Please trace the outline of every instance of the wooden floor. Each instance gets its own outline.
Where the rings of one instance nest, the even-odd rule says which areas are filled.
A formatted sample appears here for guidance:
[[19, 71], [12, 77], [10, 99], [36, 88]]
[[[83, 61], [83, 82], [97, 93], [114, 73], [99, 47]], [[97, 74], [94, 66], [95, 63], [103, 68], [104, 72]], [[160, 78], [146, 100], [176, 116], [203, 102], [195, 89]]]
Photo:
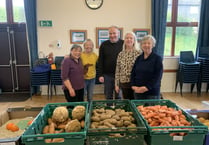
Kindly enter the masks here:
[[[198, 97], [197, 97], [196, 93], [183, 93], [183, 96], [180, 95], [180, 93], [162, 93], [164, 99], [167, 99], [172, 101], [176, 103], [176, 104], [184, 109], [209, 109], [209, 105], [205, 105], [205, 104], [201, 102], [204, 101], [209, 104], [209, 93], [202, 93], [202, 95]], [[53, 96], [51, 100], [48, 100], [47, 96], [33, 96], [32, 99], [29, 99], [23, 102], [0, 102], [0, 112], [8, 110], [7, 109], [7, 108], [31, 106], [32, 107], [40, 107], [44, 106], [48, 103], [57, 103], [66, 102], [64, 96]], [[103, 100], [105, 99], [104, 95], [98, 95], [98, 94], [93, 96], [93, 100]]]

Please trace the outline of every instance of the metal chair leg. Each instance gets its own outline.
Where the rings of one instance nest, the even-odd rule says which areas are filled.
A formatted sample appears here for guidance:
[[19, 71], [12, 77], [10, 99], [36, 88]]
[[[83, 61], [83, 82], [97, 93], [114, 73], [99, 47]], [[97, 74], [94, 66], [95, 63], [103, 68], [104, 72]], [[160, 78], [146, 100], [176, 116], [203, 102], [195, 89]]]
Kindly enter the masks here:
[[209, 83], [207, 83], [206, 93], [208, 93], [209, 87]]
[[190, 91], [192, 94], [195, 84], [192, 83], [191, 85], [191, 89]]
[[183, 95], [182, 92], [183, 84], [184, 83], [180, 82], [180, 91], [181, 97]]

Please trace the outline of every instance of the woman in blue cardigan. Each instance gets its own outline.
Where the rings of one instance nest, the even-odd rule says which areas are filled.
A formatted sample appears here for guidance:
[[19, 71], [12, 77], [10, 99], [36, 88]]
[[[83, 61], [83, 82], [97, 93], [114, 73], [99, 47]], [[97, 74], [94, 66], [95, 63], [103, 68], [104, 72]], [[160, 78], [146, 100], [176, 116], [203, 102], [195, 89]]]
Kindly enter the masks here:
[[131, 76], [131, 82], [132, 88], [134, 91], [134, 95], [135, 99], [141, 99], [139, 100], [148, 99], [160, 99], [160, 88], [163, 70], [162, 58], [152, 50], [155, 45], [156, 41], [154, 37], [150, 35], [145, 35], [140, 42], [140, 45], [143, 52], [140, 56], [138, 56], [132, 69]]

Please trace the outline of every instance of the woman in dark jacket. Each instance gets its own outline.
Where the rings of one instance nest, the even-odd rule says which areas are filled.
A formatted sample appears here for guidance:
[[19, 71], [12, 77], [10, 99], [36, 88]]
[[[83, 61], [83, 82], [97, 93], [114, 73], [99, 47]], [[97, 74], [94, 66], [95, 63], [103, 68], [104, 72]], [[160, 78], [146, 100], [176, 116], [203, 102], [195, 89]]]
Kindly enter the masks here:
[[156, 43], [156, 41], [154, 37], [150, 35], [147, 35], [140, 41], [140, 45], [143, 52], [136, 60], [131, 73], [131, 82], [132, 88], [134, 92], [135, 99], [160, 99], [160, 88], [163, 70], [162, 57], [152, 51]]

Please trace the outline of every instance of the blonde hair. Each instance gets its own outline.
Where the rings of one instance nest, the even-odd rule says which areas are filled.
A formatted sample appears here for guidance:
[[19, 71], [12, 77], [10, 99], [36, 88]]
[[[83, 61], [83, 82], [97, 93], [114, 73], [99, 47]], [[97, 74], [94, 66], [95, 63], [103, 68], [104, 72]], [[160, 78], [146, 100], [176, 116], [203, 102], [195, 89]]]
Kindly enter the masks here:
[[85, 49], [85, 45], [87, 42], [91, 42], [92, 46], [92, 50], [93, 52], [94, 44], [92, 40], [88, 38], [88, 39], [85, 40], [83, 44], [84, 49]]
[[[136, 33], [129, 31], [131, 32], [127, 32], [124, 37], [124, 41], [126, 37], [129, 33], [130, 34], [134, 37], [134, 41], [133, 48], [134, 49], [139, 51], [139, 49], [140, 51], [139, 46], [136, 35], [134, 34]], [[124, 42], [123, 47], [123, 49], [124, 51], [126, 46]]]

